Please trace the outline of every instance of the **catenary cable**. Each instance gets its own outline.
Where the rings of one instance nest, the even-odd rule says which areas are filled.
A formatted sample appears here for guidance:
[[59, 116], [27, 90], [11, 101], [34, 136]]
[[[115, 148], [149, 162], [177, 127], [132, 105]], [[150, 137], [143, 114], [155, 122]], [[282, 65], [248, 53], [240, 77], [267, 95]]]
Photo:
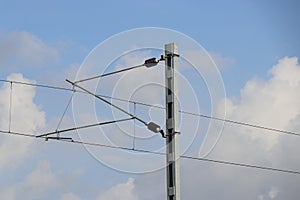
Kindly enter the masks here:
[[[243, 122], [227, 119], [220, 118], [203, 114], [190, 112], [182, 110], [178, 111], [188, 115], [191, 115], [200, 117], [214, 120], [223, 121], [227, 123], [231, 123], [243, 126], [246, 126], [259, 129], [262, 129], [274, 132], [296, 136], [300, 136], [300, 134], [295, 132], [285, 130], [277, 129], [260, 125], [251, 124], [249, 123]], [[37, 84], [22, 82], [18, 81], [4, 80], [1, 79], [0, 82], [11, 82], [17, 84], [21, 84], [31, 86], [42, 87], [52, 89], [68, 91], [75, 91], [73, 89], [55, 86], [45, 85], [41, 84]], [[128, 100], [120, 98], [112, 97], [108, 95], [104, 95], [98, 94], [96, 95], [105, 98], [131, 103], [136, 103], [137, 105], [141, 105], [149, 107], [153, 107], [161, 109], [165, 109], [165, 107], [161, 106], [153, 105], [136, 101]], [[86, 92], [80, 91], [76, 91], [74, 92], [79, 92], [84, 93]]]
[[[299, 136], [300, 136], [300, 134], [295, 132], [285, 130], [277, 129], [260, 125], [251, 124], [249, 123], [243, 122], [227, 119], [220, 118], [203, 114], [190, 112], [182, 110], [179, 110], [179, 112], [186, 114], [214, 120], [222, 121], [239, 125], [251, 127], [259, 129], [262, 129], [274, 132], [277, 132], [290, 135]], [[73, 89], [55, 86], [41, 84], [37, 84], [22, 82], [18, 81], [4, 80], [1, 79], [0, 82], [11, 82], [17, 84], [21, 84], [31, 86], [42, 87], [46, 88], [59, 90], [70, 91], [85, 93], [86, 92], [80, 91], [73, 90]], [[146, 106], [149, 107], [153, 107], [161, 109], [165, 109], [165, 107], [161, 106], [153, 105], [136, 101], [128, 100], [120, 98], [112, 97], [108, 95], [97, 94], [97, 96], [99, 96], [105, 98], [131, 103], [135, 103], [138, 105]]]
[[[256, 165], [250, 164], [241, 163], [229, 161], [212, 159], [202, 158], [186, 155], [181, 155], [180, 158], [194, 160], [200, 161], [209, 162], [226, 165], [242, 167], [248, 168], [252, 168], [261, 170], [272, 171], [290, 174], [300, 175], [300, 171], [283, 169], [270, 167]], [[53, 140], [63, 142], [65, 142], [77, 144], [94, 146], [113, 149], [117, 149], [136, 152], [153, 154], [158, 155], [166, 155], [166, 153], [161, 152], [157, 152], [149, 150], [141, 149], [134, 149], [122, 146], [116, 146], [103, 144], [99, 143], [87, 142], [75, 140], [60, 140], [56, 138], [53, 138]], [[13, 132], [9, 133], [8, 131], [1, 131], [0, 129], [0, 133], [9, 134], [14, 134], [20, 136], [24, 136], [37, 138], [36, 136], [32, 134], [28, 134]], [[40, 137], [43, 138], [45, 137]]]
[[195, 113], [184, 111], [178, 111], [185, 114], [187, 114], [197, 116], [210, 119], [221, 121], [228, 123], [236, 124], [239, 125], [246, 126], [259, 129], [267, 130], [269, 131], [281, 133], [290, 135], [299, 136], [300, 136], [300, 134], [298, 133], [293, 132], [284, 130], [278, 129], [273, 128], [260, 125], [256, 125], [244, 122], [236, 121], [234, 120], [224, 119], [212, 116], [204, 115], [199, 113]]

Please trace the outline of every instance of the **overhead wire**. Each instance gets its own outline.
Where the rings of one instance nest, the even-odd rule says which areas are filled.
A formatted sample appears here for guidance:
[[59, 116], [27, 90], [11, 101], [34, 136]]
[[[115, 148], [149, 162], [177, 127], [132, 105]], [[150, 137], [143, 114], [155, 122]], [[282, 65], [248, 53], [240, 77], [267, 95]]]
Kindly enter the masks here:
[[[284, 134], [296, 136], [300, 136], [300, 134], [292, 131], [283, 130], [264, 126], [260, 125], [257, 125], [239, 121], [222, 118], [206, 115], [203, 114], [190, 112], [182, 110], [178, 111], [184, 114], [196, 116], [209, 119], [221, 121], [228, 123], [237, 124], [237, 125], [246, 126], [254, 128], [267, 130], [269, 131], [276, 132]], [[0, 82], [11, 82], [17, 84], [21, 84], [31, 86], [42, 87], [52, 89], [60, 90], [77, 92], [86, 93], [86, 92], [63, 87], [55, 86], [40, 84], [29, 83], [17, 81], [5, 80], [1, 79]], [[124, 102], [132, 103], [136, 103], [137, 105], [141, 105], [149, 107], [153, 107], [161, 109], [165, 109], [165, 107], [157, 105], [153, 105], [136, 101], [128, 100], [120, 98], [114, 97], [107, 95], [98, 94], [96, 95], [105, 98], [116, 100]]]
[[[262, 166], [251, 164], [241, 163], [223, 160], [210, 159], [206, 158], [197, 157], [188, 155], [181, 155], [180, 158], [194, 160], [206, 162], [208, 162], [220, 164], [227, 165], [240, 167], [257, 169], [262, 170], [278, 172], [290, 174], [300, 175], [300, 171], [284, 169], [276, 168], [272, 167]], [[157, 155], [166, 155], [166, 153], [154, 151], [143, 149], [135, 149], [127, 147], [121, 146], [110, 145], [98, 143], [89, 142], [74, 140], [60, 140], [56, 138], [52, 138], [56, 141], [71, 143], [76, 144], [87, 145], [106, 148], [115, 149], [144, 153], [147, 153]], [[20, 136], [26, 136], [28, 137], [39, 138], [32, 134], [28, 134], [13, 132], [9, 133], [8, 131], [1, 131], [0, 129], [0, 133], [9, 134], [14, 134]]]
[[[0, 133], [8, 134], [12, 134], [26, 137], [43, 138], [47, 139], [49, 135], [56, 134], [63, 132], [71, 131], [89, 127], [101, 125], [134, 119], [138, 119], [131, 115], [131, 118], [124, 119], [111, 121], [70, 128], [68, 129], [58, 130], [62, 120], [69, 106], [75, 92], [74, 88], [72, 89], [62, 87], [31, 83], [22, 82], [20, 81], [0, 80], [0, 82], [10, 82], [11, 85], [10, 90], [9, 127], [9, 131], [4, 131], [0, 130]], [[55, 131], [40, 135], [37, 136], [33, 134], [21, 133], [11, 131], [11, 120], [12, 98], [12, 83], [46, 88], [59, 90], [72, 91], [72, 95], [62, 116]], [[238, 167], [254, 168], [262, 170], [274, 171], [279, 172], [300, 175], [299, 171], [288, 170], [263, 166], [254, 165], [221, 160], [210, 159], [206, 158], [202, 158], [186, 155], [181, 155], [179, 158], [196, 160], [201, 161], [210, 162], [227, 165], [240, 166]], [[300, 136], [300, 134], [294, 132], [258, 125], [227, 119], [220, 118], [212, 116], [189, 112], [180, 110], [181, 113], [225, 122], [260, 129], [296, 136]], [[133, 142], [133, 147], [131, 148], [126, 147], [109, 145], [97, 143], [86, 142], [74, 140], [65, 140], [58, 137], [52, 137], [50, 138], [59, 141], [72, 143], [85, 145], [89, 145], [108, 148], [139, 152], [145, 153], [149, 153], [159, 155], [167, 155], [164, 153], [147, 150], [141, 149], [135, 149], [135, 141]], [[145, 66], [145, 64], [139, 65], [96, 76], [80, 80], [74, 82], [73, 86], [78, 83], [115, 74]], [[105, 98], [109, 98], [117, 100], [124, 101], [132, 103], [136, 106], [136, 104], [164, 109], [164, 107], [156, 106], [139, 102], [134, 101], [130, 101], [123, 99], [106, 96]], [[94, 95], [97, 97], [101, 97], [101, 95]], [[134, 135], [135, 133], [135, 126], [134, 128]], [[135, 140], [135, 135], [134, 136], [134, 140]]]
[[24, 85], [36, 87], [40, 87], [45, 88], [58, 90], [69, 91], [73, 91], [73, 89], [57, 86], [53, 86], [44, 84], [31, 83], [27, 82], [19, 81], [8, 80], [0, 79], [0, 82], [6, 82], [10, 83], [11, 81], [11, 83]]
[[188, 159], [196, 160], [201, 161], [210, 162], [227, 165], [232, 165], [242, 167], [250, 168], [254, 168], [264, 170], [280, 172], [292, 174], [295, 174], [300, 175], [300, 171], [289, 170], [276, 168], [263, 166], [254, 165], [242, 163], [232, 162], [231, 161], [219, 160], [204, 158], [190, 156], [186, 155], [182, 155], [181, 158]]
[[[292, 174], [300, 174], [300, 172], [297, 171], [281, 169], [262, 166], [233, 162], [221, 160], [216, 160], [212, 159], [195, 157], [186, 155], [182, 155], [179, 157], [186, 159], [191, 159], [201, 161], [212, 162], [222, 164], [231, 165], [250, 168], [255, 168], [265, 170], [281, 172]], [[45, 134], [37, 136], [33, 134], [22, 133], [9, 131], [4, 131], [0, 130], [0, 133], [17, 135], [20, 136], [35, 138], [44, 138], [49, 135], [64, 132], [76, 130], [83, 128], [85, 128], [112, 123], [133, 119], [132, 117], [127, 119], [115, 120], [114, 121], [104, 122], [71, 128], [67, 129], [59, 130]], [[165, 155], [165, 153], [150, 151], [149, 150], [137, 149], [133, 146], [133, 148], [123, 147], [119, 146], [115, 146], [97, 143], [79, 141], [75, 140], [60, 140], [59, 137], [53, 137], [52, 139], [64, 142], [86, 145], [91, 145], [95, 146], [102, 147], [132, 151], [162, 155]], [[264, 129], [272, 131], [284, 133], [293, 135], [300, 136], [299, 134], [292, 132], [276, 129], [255, 125], [247, 123], [241, 122], [225, 119], [209, 116], [197, 113], [193, 113], [181, 110], [180, 112], [186, 114], [193, 115], [226, 122], [233, 123], [241, 125]], [[8, 82], [12, 84], [14, 83], [18, 84], [22, 84], [32, 86], [42, 87], [61, 90], [74, 91], [70, 89], [53, 86], [38, 84], [27, 83], [16, 81], [10, 81], [4, 80], [4, 82]], [[134, 101], [130, 101], [136, 104], [147, 106], [151, 106], [153, 105], [138, 102]], [[118, 100], [130, 102], [127, 100], [118, 98], [114, 98]], [[164, 109], [163, 107], [155, 106], [159, 108]], [[104, 96], [107, 98], [112, 98], [108, 96]], [[11, 87], [11, 94], [12, 92], [12, 85]]]
[[[260, 125], [257, 125], [249, 123], [234, 120], [222, 118], [215, 117], [213, 116], [190, 112], [182, 110], [178, 111], [184, 114], [196, 116], [209, 119], [221, 121], [228, 123], [237, 124], [237, 125], [246, 126], [259, 129], [263, 129], [269, 131], [296, 136], [300, 137], [300, 134], [292, 131], [283, 130], [264, 126]], [[70, 91], [85, 93], [87, 93], [83, 91], [75, 90], [68, 88], [61, 87], [48, 85], [40, 84], [29, 83], [17, 81], [5, 80], [1, 79], [0, 82], [9, 82], [31, 86], [42, 87], [46, 88], [59, 90]], [[128, 100], [120, 98], [112, 97], [108, 95], [97, 94], [97, 96], [99, 96], [105, 98], [116, 100], [124, 102], [132, 103], [136, 103], [137, 105], [141, 105], [149, 107], [153, 107], [161, 109], [165, 109], [165, 107], [157, 105], [153, 105], [136, 101]]]
[[244, 122], [237, 121], [233, 120], [220, 118], [212, 116], [205, 115], [198, 113], [189, 112], [180, 110], [179, 112], [186, 114], [197, 116], [201, 117], [215, 120], [219, 121], [223, 121], [223, 122], [235, 124], [239, 125], [246, 126], [259, 129], [267, 130], [269, 131], [281, 133], [290, 135], [299, 136], [300, 136], [300, 134], [295, 132], [288, 131], [274, 128], [264, 126], [252, 124]]
[[[181, 113], [211, 119], [239, 125], [251, 127], [285, 134], [297, 136], [300, 136], [300, 134], [294, 132], [283, 130], [268, 127], [264, 126], [247, 123], [233, 120], [225, 119], [198, 113], [194, 113], [180, 110]], [[265, 170], [268, 170], [289, 173], [296, 174], [300, 174], [298, 171], [286, 170], [268, 167], [239, 163], [226, 161], [216, 160], [205, 158], [194, 157], [186, 155], [182, 155], [181, 158], [190, 159], [209, 162], [213, 162], [221, 164], [232, 165], [243, 167], [254, 168]], [[152, 153], [161, 155], [165, 155], [163, 153], [154, 152], [146, 150], [135, 149], [135, 146], [132, 148], [113, 146], [102, 144], [86, 142], [79, 141], [73, 140], [61, 140], [59, 141], [70, 142], [79, 144], [83, 144], [97, 146], [113, 148], [141, 152], [148, 153]], [[0, 80], [2, 82], [8, 82], [12, 84], [21, 84], [31, 86], [41, 87], [60, 90], [70, 91], [77, 92], [73, 89], [65, 88], [56, 86], [52, 86], [40, 84], [28, 83], [17, 81], [4, 80]], [[162, 109], [166, 109], [161, 106], [153, 105], [135, 101], [131, 101], [124, 99], [112, 97], [105, 95], [98, 95], [103, 97], [112, 99], [136, 104], [151, 107], [156, 107]], [[2, 133], [10, 133], [16, 135], [30, 137], [36, 137], [35, 135], [22, 133], [13, 132], [9, 131], [0, 131]], [[74, 130], [81, 128], [85, 128], [93, 126], [99, 125], [99, 123], [90, 125], [73, 128], [62, 130], [58, 132], [64, 132]], [[54, 134], [59, 131], [55, 131], [50, 134]], [[121, 72], [126, 70], [120, 70]], [[45, 137], [44, 135], [40, 137]], [[12, 91], [12, 85], [11, 89]], [[57, 139], [59, 138], [54, 138]]]
[[21, 133], [17, 132], [9, 131], [0, 130], [0, 133], [14, 135], [28, 137], [36, 138], [36, 135], [32, 134], [25, 133]]

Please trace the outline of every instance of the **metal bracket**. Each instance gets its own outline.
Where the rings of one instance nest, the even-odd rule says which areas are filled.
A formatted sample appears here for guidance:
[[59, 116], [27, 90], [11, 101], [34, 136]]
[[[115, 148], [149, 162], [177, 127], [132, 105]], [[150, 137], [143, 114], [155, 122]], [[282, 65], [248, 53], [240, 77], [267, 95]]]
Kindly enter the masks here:
[[180, 57], [180, 55], [178, 54], [173, 53], [169, 53], [164, 57]]
[[45, 139], [45, 141], [48, 141], [49, 139], [56, 140], [61, 140], [73, 142], [73, 139], [70, 137], [50, 137], [46, 136]]
[[170, 135], [181, 134], [181, 132], [179, 131], [175, 131], [170, 134], [166, 134], [166, 137]]
[[161, 55], [159, 61], [165, 61], [165, 56], [163, 55]]

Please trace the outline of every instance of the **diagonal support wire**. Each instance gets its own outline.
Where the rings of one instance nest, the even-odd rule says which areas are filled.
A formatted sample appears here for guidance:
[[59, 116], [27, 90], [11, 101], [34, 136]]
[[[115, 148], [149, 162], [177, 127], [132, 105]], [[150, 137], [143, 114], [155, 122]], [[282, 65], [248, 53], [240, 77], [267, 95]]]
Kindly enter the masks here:
[[161, 133], [162, 137], [165, 138], [166, 138], [166, 135], [162, 128], [157, 124], [153, 122], [150, 122], [148, 123], [142, 119], [118, 106], [107, 100], [99, 95], [97, 95], [93, 93], [85, 88], [67, 79], [66, 80], [67, 82], [71, 84], [72, 84], [73, 87], [76, 87], [93, 96], [97, 98], [103, 102], [113, 107], [126, 114], [142, 123], [150, 130], [155, 133]]
[[76, 81], [74, 82], [77, 83], [78, 83], [86, 81], [95, 79], [111, 75], [119, 73], [130, 70], [138, 68], [145, 66], [145, 64], [142, 64], [138, 65], [131, 67], [115, 71], [103, 74], [88, 78]]
[[[72, 95], [71, 95], [66, 107], [65, 108], [65, 109], [59, 121], [55, 131], [57, 132], [59, 128], [66, 113], [73, 99], [73, 98], [75, 91], [73, 87]], [[56, 136], [59, 137], [59, 134]]]
[[152, 58], [145, 60], [143, 64], [138, 65], [134, 66], [119, 70], [103, 74], [92, 77], [86, 78], [81, 80], [75, 81], [75, 84], [78, 83], [82, 82], [99, 78], [115, 74], [127, 71], [138, 68], [145, 66], [145, 67], [150, 68], [155, 66], [161, 61], [165, 60], [163, 54], [159, 59], [153, 58]]
[[77, 87], [87, 93], [97, 98], [107, 104], [111, 106], [128, 115], [133, 118], [134, 118], [147, 126], [148, 124], [147, 122], [136, 116], [130, 113], [122, 108], [119, 107], [115, 105], [109, 101], [100, 96], [95, 94], [90, 91], [79, 85], [74, 82], [70, 81], [71, 80], [66, 79], [67, 82], [73, 85], [73, 87]]

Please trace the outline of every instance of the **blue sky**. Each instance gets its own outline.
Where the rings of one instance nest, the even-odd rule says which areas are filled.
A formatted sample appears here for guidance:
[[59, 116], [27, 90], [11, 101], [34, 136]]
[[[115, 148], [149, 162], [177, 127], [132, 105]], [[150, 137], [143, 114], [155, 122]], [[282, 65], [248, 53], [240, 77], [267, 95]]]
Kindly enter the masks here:
[[[264, 74], [270, 65], [274, 64], [278, 58], [288, 55], [297, 57], [299, 50], [299, 42], [297, 38], [299, 34], [299, 24], [296, 20], [298, 16], [297, 9], [300, 4], [296, 1], [225, 1], [190, 1], [186, 3], [182, 2], [158, 1], [147, 2], [135, 1], [107, 1], [99, 3], [92, 1], [83, 3], [65, 2], [50, 2], [30, 1], [24, 2], [4, 1], [2, 7], [1, 16], [2, 31], [24, 31], [32, 32], [44, 41], [53, 46], [58, 46], [66, 42], [70, 47], [64, 53], [61, 65], [67, 65], [71, 62], [81, 62], [86, 55], [81, 49], [91, 50], [100, 42], [115, 34], [129, 29], [143, 27], [161, 27], [174, 29], [190, 36], [210, 51], [215, 51], [227, 57], [234, 59], [235, 63], [230, 67], [238, 73], [243, 66], [241, 81], [249, 79], [254, 74]], [[245, 69], [251, 74], [247, 76]]]
[[[64, 78], [73, 77], [88, 54], [95, 46], [112, 36], [121, 32], [136, 28], [151, 27], [167, 28], [183, 33], [203, 46], [213, 57], [218, 65], [224, 83], [227, 95], [226, 102], [229, 118], [291, 130], [299, 128], [300, 111], [298, 103], [291, 100], [296, 99], [300, 81], [298, 76], [299, 66], [297, 59], [300, 55], [300, 15], [298, 11], [300, 4], [297, 0], [279, 1], [262, 0], [248, 1], [231, 0], [227, 1], [131, 1], [87, 1], [83, 2], [63, 1], [1, 1], [0, 14], [0, 79], [14, 78], [20, 80], [33, 80], [38, 83], [65, 86]], [[27, 191], [24, 199], [61, 199], [65, 200], [92, 199], [108, 200], [119, 199], [119, 194], [124, 194], [123, 198], [130, 200], [161, 199], [165, 198], [164, 183], [159, 177], [164, 177], [164, 169], [148, 174], [136, 174], [120, 172], [101, 164], [82, 147], [75, 145], [40, 141], [36, 143], [27, 142], [24, 146], [24, 154], [12, 154], [21, 160], [16, 162], [3, 157], [4, 164], [0, 163], [0, 194], [8, 199], [19, 199], [22, 192]], [[297, 199], [299, 192], [286, 186], [290, 184], [299, 184], [299, 177], [292, 177], [288, 180], [287, 176], [270, 173], [256, 172], [240, 169], [239, 174], [245, 174], [238, 183], [223, 174], [234, 174], [234, 170], [229, 167], [224, 169], [220, 167], [207, 164], [196, 164], [189, 161], [183, 161], [183, 199], [198, 199], [196, 184], [211, 189], [204, 189], [203, 199], [242, 199], [244, 193], [232, 194], [223, 191], [237, 188], [241, 191], [248, 191], [247, 196], [252, 199]], [[300, 170], [300, 162], [293, 156], [286, 158], [284, 152], [298, 150], [297, 140], [292, 143], [293, 139], [270, 137], [263, 138], [255, 134], [246, 138], [239, 135], [240, 144], [236, 144], [229, 139], [235, 140], [232, 134], [235, 127], [228, 126], [224, 129], [225, 135], [212, 156], [244, 162], [256, 163]], [[71, 93], [55, 91], [39, 88], [31, 88], [24, 95], [28, 102], [29, 108], [23, 108], [21, 102], [18, 108], [26, 116], [26, 109], [31, 109], [32, 115], [28, 116], [28, 122], [34, 129], [24, 127], [16, 114], [14, 125], [17, 129], [30, 131], [36, 129], [51, 130], [55, 128]], [[198, 98], [205, 92], [204, 101], [200, 103], [200, 110], [209, 111], [209, 101], [206, 88], [198, 85], [193, 76], [186, 73], [186, 77], [194, 89], [199, 89]], [[7, 103], [3, 100], [0, 104], [3, 108], [0, 112], [0, 128], [5, 129]], [[19, 144], [21, 140], [11, 141], [6, 136], [2, 136], [1, 148], [5, 150], [8, 144]], [[67, 113], [63, 126], [67, 127], [74, 125], [71, 108]], [[191, 153], [198, 148], [204, 136], [197, 136]], [[191, 181], [187, 181], [193, 178], [189, 171], [206, 169]], [[0, 97], [7, 97], [7, 86], [1, 84]], [[98, 89], [106, 92], [117, 80], [105, 82], [111, 86]], [[104, 130], [118, 132], [120, 127], [111, 126]], [[159, 112], [154, 110], [152, 117], [160, 122]], [[121, 156], [111, 151], [105, 151], [105, 155], [112, 154], [110, 158]], [[207, 121], [201, 119], [200, 126], [207, 130]], [[124, 58], [122, 62], [134, 64], [135, 57], [128, 60]], [[222, 191], [223, 197], [213, 192], [211, 188]], [[121, 144], [128, 142], [128, 136], [123, 136]], [[232, 150], [222, 152], [222, 147], [232, 147]], [[142, 126], [138, 126], [137, 130], [147, 134]], [[242, 128], [235, 132], [254, 132]], [[147, 51], [134, 56], [146, 57]], [[157, 137], [149, 142], [162, 142]], [[192, 121], [197, 119], [187, 117], [185, 121]], [[244, 181], [252, 175], [251, 183]], [[252, 156], [260, 154], [254, 150], [261, 151], [262, 155], [258, 157]], [[201, 182], [200, 174], [204, 176], [205, 183]], [[240, 148], [244, 154], [233, 151]], [[128, 130], [126, 122], [121, 128]], [[32, 189], [36, 185], [42, 185], [39, 189]], [[138, 113], [143, 116], [143, 111], [140, 107]], [[219, 182], [232, 184], [226, 187]], [[150, 144], [145, 139], [140, 144]], [[119, 93], [126, 96], [120, 87]], [[280, 120], [273, 117], [281, 114]], [[99, 105], [100, 110], [108, 107]], [[106, 119], [100, 112], [99, 118]], [[143, 194], [153, 195], [152, 199]], [[38, 179], [46, 180], [39, 184]], [[90, 103], [91, 98], [83, 100]], [[187, 124], [186, 130], [193, 126]], [[217, 178], [216, 173], [223, 175]], [[128, 155], [127, 160], [133, 159]], [[16, 73], [22, 74], [21, 78]]]

